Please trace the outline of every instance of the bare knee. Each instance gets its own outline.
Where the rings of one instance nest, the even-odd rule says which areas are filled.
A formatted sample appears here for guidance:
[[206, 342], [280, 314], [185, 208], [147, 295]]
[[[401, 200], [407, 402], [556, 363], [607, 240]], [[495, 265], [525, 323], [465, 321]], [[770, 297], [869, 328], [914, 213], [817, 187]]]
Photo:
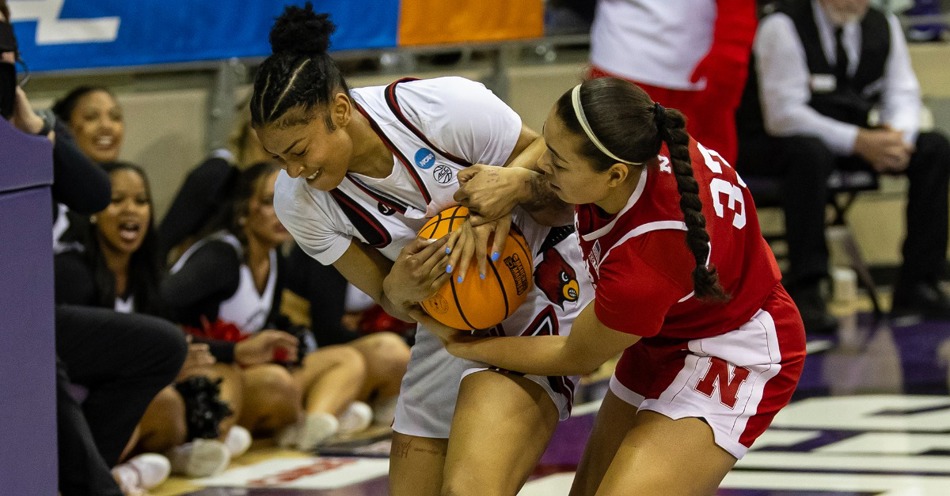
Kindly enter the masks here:
[[239, 423], [256, 432], [265, 431], [273, 431], [297, 421], [300, 409], [301, 393], [291, 374], [283, 367], [276, 365], [269, 364], [253, 367], [247, 371], [244, 378], [244, 409]]
[[410, 350], [408, 346], [402, 338], [395, 334], [390, 332], [380, 332], [358, 339], [352, 343], [354, 347], [361, 352], [369, 363], [374, 363], [385, 364], [389, 368], [405, 371], [405, 369], [410, 357]]
[[375, 394], [382, 398], [398, 395], [402, 379], [405, 374], [410, 358], [410, 349], [403, 339], [394, 333], [383, 332], [373, 334], [359, 339], [350, 344], [365, 357], [367, 365], [367, 381], [365, 395]]
[[318, 349], [320, 350], [307, 356], [305, 360], [305, 366], [308, 361], [314, 362], [323, 367], [344, 367], [356, 369], [366, 369], [366, 361], [364, 355], [351, 346], [341, 345], [334, 345]]
[[149, 405], [141, 420], [141, 438], [139, 443], [142, 451], [150, 451], [161, 452], [185, 442], [187, 438], [187, 430], [185, 404], [183, 398], [172, 385], [161, 389]]

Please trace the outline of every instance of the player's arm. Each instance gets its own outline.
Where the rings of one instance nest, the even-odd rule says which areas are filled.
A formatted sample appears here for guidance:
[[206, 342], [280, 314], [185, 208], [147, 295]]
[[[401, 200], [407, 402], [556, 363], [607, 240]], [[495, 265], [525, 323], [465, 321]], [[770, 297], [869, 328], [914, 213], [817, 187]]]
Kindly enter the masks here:
[[426, 316], [413, 313], [445, 342], [447, 350], [458, 357], [490, 364], [501, 368], [529, 374], [542, 375], [576, 375], [589, 373], [639, 340], [640, 336], [620, 332], [612, 329], [600, 322], [595, 313], [593, 304], [588, 304], [576, 319], [569, 336], [497, 337], [477, 337], [445, 326]]
[[388, 314], [405, 321], [413, 321], [408, 312], [420, 301], [434, 293], [447, 279], [449, 275], [444, 268], [447, 261], [444, 252], [444, 247], [447, 237], [437, 240], [415, 239], [404, 248], [395, 262], [390, 261], [376, 250], [356, 240], [352, 240], [350, 245], [344, 253], [333, 265], [349, 282], [374, 299]]
[[[573, 222], [573, 209], [558, 198], [537, 167], [537, 162], [546, 149], [544, 138], [523, 124], [514, 149], [504, 167], [474, 165], [458, 173], [460, 188], [455, 194], [455, 200], [470, 209], [471, 213], [464, 226], [452, 234], [449, 241], [451, 267], [457, 268], [460, 275], [464, 275], [474, 255], [480, 275], [486, 274], [489, 251], [493, 260], [496, 253], [502, 253], [511, 223], [510, 212], [520, 204], [538, 224], [553, 226], [567, 225]], [[488, 243], [493, 233], [494, 237], [489, 248]]]
[[475, 165], [459, 172], [458, 176], [460, 188], [455, 195], [456, 200], [478, 214], [473, 220], [475, 225], [497, 219], [509, 213], [516, 205], [520, 205], [534, 217], [536, 221], [545, 225], [562, 225], [571, 223], [572, 209], [559, 199], [544, 178], [537, 164], [546, 147], [544, 139], [529, 127], [522, 125], [517, 142], [503, 168], [485, 165]]

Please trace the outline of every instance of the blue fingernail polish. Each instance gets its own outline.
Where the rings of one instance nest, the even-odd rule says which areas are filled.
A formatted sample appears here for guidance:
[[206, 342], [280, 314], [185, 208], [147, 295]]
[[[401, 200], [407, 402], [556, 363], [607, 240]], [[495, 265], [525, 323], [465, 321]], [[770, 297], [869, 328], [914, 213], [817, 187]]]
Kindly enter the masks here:
[[446, 268], [446, 273], [451, 273], [452, 271], [452, 266], [450, 263]]
[[457, 283], [461, 283], [463, 282], [463, 278], [462, 276], [458, 276], [457, 281]]
[[452, 253], [451, 252], [451, 247], [448, 247], [448, 245], [445, 249], [445, 253], [448, 254]]
[[480, 277], [483, 281], [486, 277], [487, 276], [483, 273], [480, 273]]
[[494, 252], [493, 252], [491, 256], [491, 260], [492, 262], [496, 262], [500, 257], [500, 253], [496, 251]]

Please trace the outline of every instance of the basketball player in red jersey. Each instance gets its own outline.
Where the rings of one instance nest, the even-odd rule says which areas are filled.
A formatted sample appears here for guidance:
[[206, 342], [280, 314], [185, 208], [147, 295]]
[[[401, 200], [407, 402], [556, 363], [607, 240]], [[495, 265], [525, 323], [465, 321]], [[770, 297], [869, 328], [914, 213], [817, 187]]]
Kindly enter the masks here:
[[[711, 494], [779, 410], [789, 402], [801, 373], [805, 353], [803, 324], [797, 309], [783, 287], [775, 259], [762, 237], [751, 195], [732, 167], [716, 153], [689, 138], [681, 112], [655, 104], [638, 86], [613, 77], [587, 81], [560, 97], [543, 127], [547, 148], [537, 166], [559, 198], [575, 207], [575, 221], [590, 277], [595, 287], [595, 299], [579, 315], [569, 336], [501, 337], [478, 338], [435, 324], [423, 315], [415, 316], [436, 329], [452, 354], [524, 374], [585, 374], [622, 352], [570, 494]], [[489, 209], [471, 200], [497, 188], [499, 177], [505, 176], [509, 183], [523, 183], [524, 171], [488, 171], [480, 166], [464, 173], [460, 199], [489, 218]], [[489, 189], [482, 175], [494, 182]]]

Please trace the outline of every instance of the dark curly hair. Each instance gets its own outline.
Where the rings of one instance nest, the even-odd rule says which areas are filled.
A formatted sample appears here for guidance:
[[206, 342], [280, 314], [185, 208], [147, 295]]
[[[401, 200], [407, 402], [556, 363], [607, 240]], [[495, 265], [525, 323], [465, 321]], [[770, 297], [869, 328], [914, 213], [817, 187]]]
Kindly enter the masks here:
[[[303, 7], [288, 5], [272, 27], [269, 38], [273, 53], [261, 65], [256, 76], [250, 105], [252, 126], [258, 127], [275, 122], [286, 114], [288, 110], [299, 107], [307, 113], [307, 121], [279, 122], [283, 127], [309, 122], [311, 110], [328, 104], [335, 93], [342, 91], [349, 95], [349, 89], [336, 64], [327, 52], [330, 44], [330, 36], [336, 28], [327, 15], [314, 12], [312, 4], [308, 1]], [[325, 118], [328, 129], [336, 129], [328, 113]]]

